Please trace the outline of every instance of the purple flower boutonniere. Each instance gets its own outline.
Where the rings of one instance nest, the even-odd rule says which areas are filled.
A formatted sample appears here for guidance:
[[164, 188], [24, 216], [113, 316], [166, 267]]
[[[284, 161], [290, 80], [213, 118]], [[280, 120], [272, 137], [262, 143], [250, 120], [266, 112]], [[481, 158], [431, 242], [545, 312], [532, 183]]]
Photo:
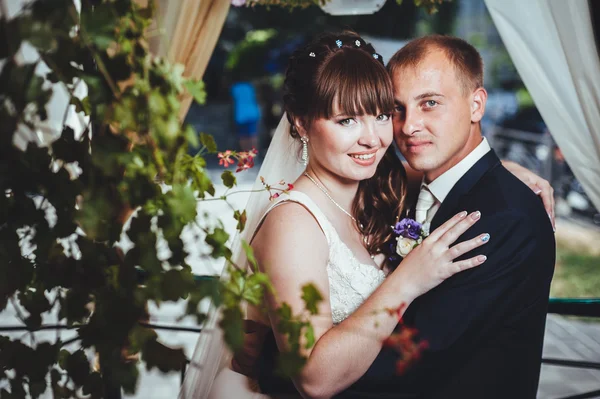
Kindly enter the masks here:
[[395, 248], [396, 254], [404, 258], [429, 235], [429, 223], [421, 224], [410, 218], [404, 218], [395, 224], [392, 228], [397, 237], [396, 238], [397, 242]]

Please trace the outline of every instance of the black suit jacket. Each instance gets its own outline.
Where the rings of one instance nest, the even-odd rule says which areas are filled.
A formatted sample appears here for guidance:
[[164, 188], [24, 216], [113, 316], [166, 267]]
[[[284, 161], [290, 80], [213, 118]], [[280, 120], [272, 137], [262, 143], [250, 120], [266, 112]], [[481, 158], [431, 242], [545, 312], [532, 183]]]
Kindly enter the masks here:
[[[458, 181], [440, 207], [432, 222], [431, 231], [460, 211], [481, 211], [483, 217], [456, 242], [464, 241], [483, 233], [489, 233], [491, 237], [489, 243], [467, 254], [462, 258], [469, 258], [478, 254], [487, 255], [487, 261], [479, 267], [459, 273], [413, 302], [405, 314], [403, 322], [418, 329], [420, 338], [428, 341], [429, 347], [419, 362], [402, 375], [397, 375], [395, 364], [400, 355], [390, 349], [383, 349], [373, 364], [363, 377], [339, 397], [350, 398], [479, 398], [535, 398], [538, 384], [550, 282], [553, 274], [555, 259], [555, 241], [551, 224], [540, 200], [532, 191], [503, 167], [494, 152], [490, 152], [483, 157]], [[265, 393], [282, 390], [284, 385], [270, 373], [271, 363], [264, 370], [260, 380], [261, 387]], [[272, 357], [276, 351], [273, 340], [268, 346], [266, 359]]]
[[384, 348], [364, 377], [348, 390], [356, 397], [361, 392], [387, 392], [425, 398], [535, 398], [538, 384], [549, 290], [555, 263], [555, 239], [549, 218], [539, 198], [530, 189], [504, 168], [494, 152], [490, 152], [483, 157], [458, 181], [440, 207], [432, 222], [432, 231], [460, 211], [481, 211], [483, 217], [456, 242], [464, 241], [483, 233], [490, 233], [490, 242], [462, 257], [466, 259], [481, 253], [487, 256], [487, 261], [478, 267], [459, 273], [419, 298], [410, 306], [405, 315], [405, 323], [417, 328], [420, 338], [428, 341], [429, 347], [420, 361], [401, 376], [394, 375], [394, 364], [399, 358], [397, 353]]

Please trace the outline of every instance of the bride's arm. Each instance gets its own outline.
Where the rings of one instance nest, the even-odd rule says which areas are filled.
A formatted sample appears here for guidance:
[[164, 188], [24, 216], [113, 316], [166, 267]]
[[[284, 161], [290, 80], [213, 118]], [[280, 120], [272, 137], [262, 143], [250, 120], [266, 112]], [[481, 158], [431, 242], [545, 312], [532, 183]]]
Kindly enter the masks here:
[[[330, 309], [329, 281], [326, 269], [329, 251], [325, 236], [311, 215], [301, 205], [292, 203], [275, 208], [269, 215], [253, 241], [255, 255], [262, 270], [269, 275], [276, 295], [267, 295], [267, 305], [272, 326], [278, 326], [277, 309], [284, 303], [288, 303], [294, 315], [306, 312], [302, 297], [302, 286], [312, 282], [321, 293], [324, 299], [319, 306], [319, 314], [308, 317], [315, 330], [316, 345], [310, 349], [301, 349], [308, 360], [300, 375], [293, 379], [302, 396], [310, 398], [328, 398], [342, 391], [360, 378], [372, 363], [381, 349], [383, 341], [392, 333], [398, 321], [398, 316], [389, 314], [385, 309], [399, 309], [403, 306], [407, 306], [418, 296], [441, 283], [444, 279], [462, 270], [479, 265], [485, 260], [472, 258], [464, 261], [451, 262], [457, 257], [485, 243], [480, 237], [459, 244], [449, 249], [450, 245], [477, 220], [472, 218], [458, 215], [436, 230], [418, 247], [413, 250], [401, 264], [359, 308], [343, 322], [333, 326]], [[282, 352], [289, 348], [286, 336], [274, 329], [277, 345]]]

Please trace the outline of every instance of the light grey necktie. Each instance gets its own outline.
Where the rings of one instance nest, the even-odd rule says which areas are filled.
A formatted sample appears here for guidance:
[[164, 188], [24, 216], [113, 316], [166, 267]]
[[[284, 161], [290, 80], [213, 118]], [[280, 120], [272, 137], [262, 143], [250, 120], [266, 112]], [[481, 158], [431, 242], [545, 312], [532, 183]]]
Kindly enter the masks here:
[[422, 223], [427, 221], [428, 212], [436, 202], [435, 198], [426, 185], [422, 185], [418, 198], [415, 210], [416, 211], [415, 216], [417, 222]]

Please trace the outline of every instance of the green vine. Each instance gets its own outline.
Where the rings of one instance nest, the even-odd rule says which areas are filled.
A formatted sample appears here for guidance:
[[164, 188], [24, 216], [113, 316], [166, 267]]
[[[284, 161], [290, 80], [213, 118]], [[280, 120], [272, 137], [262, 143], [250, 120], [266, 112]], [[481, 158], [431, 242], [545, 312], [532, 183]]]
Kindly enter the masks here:
[[[245, 227], [246, 214], [227, 202], [234, 191], [215, 198], [215, 187], [207, 172], [205, 156], [218, 152], [213, 138], [179, 122], [180, 98], [187, 91], [200, 103], [206, 101], [203, 82], [182, 76], [183, 68], [151, 55], [144, 34], [152, 20], [153, 2], [145, 9], [130, 0], [107, 0], [90, 4], [85, 0], [79, 13], [71, 0], [33, 1], [12, 19], [0, 18], [0, 58], [3, 64], [0, 74], [0, 183], [2, 190], [0, 201], [0, 312], [10, 304], [27, 330], [28, 340], [0, 334], [0, 381], [8, 381], [9, 388], [0, 389], [0, 398], [38, 397], [49, 389], [57, 397], [104, 397], [110, 387], [134, 393], [138, 376], [135, 353], [139, 353], [147, 368], [155, 367], [164, 372], [180, 370], [186, 357], [182, 350], [160, 344], [155, 332], [139, 324], [147, 318], [147, 304], [186, 299], [185, 314], [201, 323], [206, 317], [198, 305], [206, 297], [225, 307], [221, 327], [231, 348], [240, 348], [243, 336], [241, 303], [259, 304], [269, 284], [265, 275], [231, 263], [231, 251], [227, 244], [229, 237], [221, 223], [200, 223], [204, 217], [197, 212], [197, 201], [222, 200], [230, 205], [240, 231]], [[180, 236], [187, 225], [202, 225], [203, 241], [211, 251], [202, 257], [229, 260], [231, 278], [225, 281], [209, 280], [196, 282], [186, 259], [188, 253]], [[62, 117], [56, 137], [36, 141], [41, 128], [48, 120], [47, 106], [55, 90], [64, 90], [77, 113], [87, 118], [85, 129], [78, 134]], [[34, 333], [44, 327], [41, 320], [51, 313], [57, 314], [62, 327], [74, 330], [78, 335], [68, 341], [37, 341]], [[227, 153], [237, 161], [240, 172], [252, 166], [254, 153]], [[36, 61], [24, 64], [18, 55], [26, 47], [35, 49]], [[229, 190], [236, 185], [235, 175], [227, 170], [220, 176]], [[117, 244], [125, 233], [133, 247], [124, 253]], [[157, 241], [165, 240], [170, 256], [158, 256]], [[286, 191], [289, 186], [268, 185], [265, 195]], [[97, 353], [97, 365], [88, 361], [89, 350]], [[76, 96], [80, 85], [87, 87], [88, 96]], [[200, 151], [192, 156], [187, 149], [200, 146]], [[135, 211], [127, 230], [123, 231], [128, 218]], [[245, 246], [249, 259], [253, 259], [250, 246]], [[169, 189], [163, 191], [156, 181], [164, 183]]]
[[[212, 222], [197, 212], [199, 201], [223, 201], [230, 206], [239, 231], [245, 229], [246, 213], [235, 208], [228, 200], [237, 184], [235, 173], [226, 169], [220, 176], [227, 193], [218, 196], [206, 168], [206, 156], [217, 156], [223, 166], [236, 164], [236, 173], [252, 167], [255, 153], [218, 152], [213, 137], [179, 121], [182, 96], [187, 92], [201, 105], [206, 99], [203, 82], [183, 77], [183, 68], [151, 55], [145, 35], [154, 11], [152, 0], [145, 9], [132, 0], [83, 1], [79, 12], [71, 0], [32, 1], [16, 16], [7, 20], [5, 0], [0, 0], [0, 61], [0, 243], [0, 312], [11, 306], [28, 332], [24, 337], [0, 335], [0, 382], [8, 382], [8, 388], [0, 389], [0, 398], [38, 397], [49, 389], [55, 397], [104, 397], [112, 388], [134, 393], [138, 378], [138, 353], [148, 370], [155, 367], [164, 372], [181, 370], [186, 356], [182, 349], [164, 346], [154, 331], [141, 325], [148, 317], [148, 304], [186, 300], [184, 317], [193, 317], [200, 325], [207, 317], [199, 305], [206, 297], [223, 306], [222, 326], [227, 343], [235, 350], [243, 344], [243, 304], [261, 305], [264, 293], [272, 289], [267, 276], [259, 272], [250, 245], [243, 243], [252, 270], [233, 263], [228, 234], [220, 221]], [[288, 335], [291, 351], [283, 355], [281, 369], [293, 376], [307, 360], [299, 354], [302, 345], [314, 345], [314, 334], [307, 317], [315, 313], [322, 296], [310, 285], [303, 288], [306, 312], [295, 316], [285, 303], [279, 311], [281, 333]], [[212, 279], [196, 281], [185, 259], [189, 255], [180, 236], [186, 226], [195, 226], [203, 233], [197, 244], [210, 248], [203, 260], [221, 259], [228, 264], [230, 278], [223, 281]], [[47, 107], [56, 91], [67, 93], [69, 106], [86, 121], [82, 133], [67, 124], [68, 108], [59, 122], [49, 119]], [[58, 315], [60, 327], [77, 332], [71, 340], [37, 341], [35, 333], [45, 327], [41, 321], [50, 314]], [[275, 198], [293, 188], [287, 182], [263, 182], [265, 195]], [[271, 1], [252, 2], [258, 4], [300, 7], [316, 1]], [[21, 55], [27, 48], [37, 54], [34, 62], [23, 62]], [[132, 245], [124, 252], [117, 244], [125, 234]], [[169, 256], [159, 255], [156, 243], [165, 242]], [[188, 149], [201, 147], [197, 154], [190, 154]], [[95, 353], [96, 361], [90, 362], [88, 354]], [[88, 95], [77, 95], [84, 86]], [[425, 5], [442, 1], [428, 0]]]
[[[302, 9], [316, 5], [318, 6], [327, 4], [330, 0], [248, 0], [243, 3], [248, 6], [253, 6], [260, 5], [269, 7], [274, 6], [283, 7], [292, 10], [298, 8]], [[424, 9], [430, 14], [434, 14], [439, 10], [439, 6], [445, 1], [453, 1], [451, 0], [412, 0], [417, 7], [421, 7]], [[395, 0], [398, 5], [402, 5], [403, 0]], [[237, 1], [233, 4], [241, 2], [242, 1]]]

